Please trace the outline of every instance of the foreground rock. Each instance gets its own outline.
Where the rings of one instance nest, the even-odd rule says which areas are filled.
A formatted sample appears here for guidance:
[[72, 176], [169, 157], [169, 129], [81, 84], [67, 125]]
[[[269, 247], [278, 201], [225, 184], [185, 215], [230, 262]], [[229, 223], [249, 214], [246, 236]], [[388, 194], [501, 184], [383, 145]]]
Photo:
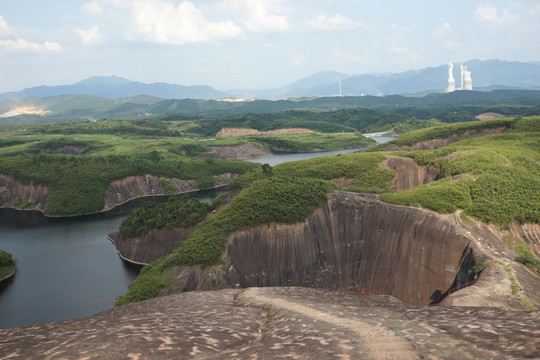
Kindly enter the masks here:
[[402, 302], [392, 297], [302, 288], [251, 288], [244, 290], [230, 290], [185, 293], [122, 306], [84, 319], [12, 329], [0, 330], [0, 358], [25, 359], [184, 359], [189, 358], [238, 359], [256, 358], [349, 359], [481, 359], [536, 358], [540, 356], [540, 312], [513, 312], [490, 308], [422, 307]]

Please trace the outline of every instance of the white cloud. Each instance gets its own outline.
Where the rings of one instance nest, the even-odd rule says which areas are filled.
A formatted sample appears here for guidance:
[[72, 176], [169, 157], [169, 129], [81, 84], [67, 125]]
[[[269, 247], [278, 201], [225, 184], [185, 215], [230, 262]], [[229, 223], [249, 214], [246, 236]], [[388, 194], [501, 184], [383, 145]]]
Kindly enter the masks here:
[[312, 29], [322, 31], [331, 31], [350, 30], [355, 29], [359, 27], [368, 27], [364, 23], [356, 22], [349, 18], [338, 13], [332, 16], [327, 16], [323, 14], [309, 19], [304, 20], [304, 24], [308, 29]]
[[450, 24], [447, 22], [446, 22], [442, 24], [434, 30], [433, 31], [433, 35], [440, 37], [445, 35], [451, 32], [452, 28]]
[[13, 39], [0, 40], [0, 47], [8, 51], [13, 52], [32, 52], [36, 53], [51, 52], [57, 52], [62, 51], [61, 45], [55, 42], [49, 42], [47, 41], [42, 44], [27, 41], [27, 40], [19, 38]]
[[196, 43], [225, 40], [243, 37], [242, 29], [230, 21], [214, 22], [207, 21], [202, 12], [190, 1], [184, 1], [176, 6], [171, 2], [166, 0], [95, 0], [83, 5], [83, 11], [90, 15], [94, 15], [99, 17], [108, 16], [109, 25], [118, 27], [123, 33], [125, 38], [135, 41], [144, 41], [165, 44], [173, 44], [177, 45], [189, 43]]
[[0, 48], [10, 52], [32, 52], [37, 53], [62, 51], [61, 45], [55, 42], [46, 41], [42, 44], [31, 42], [22, 38], [17, 37], [15, 32], [0, 14]]
[[288, 20], [289, 7], [285, 6], [283, 0], [225, 0], [218, 3], [218, 8], [227, 11], [232, 11], [239, 14], [243, 25], [250, 31], [262, 33], [283, 32], [288, 31], [291, 27]]
[[2, 15], [0, 15], [0, 38], [3, 38], [8, 36], [12, 34], [13, 32], [11, 28], [7, 22], [3, 19]]
[[86, 3], [81, 6], [81, 11], [86, 15], [99, 15], [103, 14], [103, 9], [100, 5], [98, 1], [93, 1]]
[[101, 34], [100, 30], [98, 26], [94, 26], [87, 30], [83, 29], [77, 29], [76, 32], [79, 37], [84, 45], [90, 45], [99, 42], [101, 39]]
[[392, 46], [388, 49], [391, 54], [395, 55], [407, 53], [409, 51], [405, 48], [396, 46], [395, 44], [394, 46]]
[[498, 12], [497, 8], [489, 4], [484, 4], [478, 6], [475, 11], [474, 14], [475, 19], [489, 24], [498, 25], [505, 23], [509, 23], [517, 21], [518, 17], [512, 14], [506, 9], [504, 9], [500, 17], [497, 12]]

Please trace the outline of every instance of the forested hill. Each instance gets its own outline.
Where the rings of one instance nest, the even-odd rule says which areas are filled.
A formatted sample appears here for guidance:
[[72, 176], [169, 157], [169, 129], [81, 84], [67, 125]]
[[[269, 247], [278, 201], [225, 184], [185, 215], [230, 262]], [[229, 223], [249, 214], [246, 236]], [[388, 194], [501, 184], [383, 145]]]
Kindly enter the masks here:
[[[414, 97], [395, 95], [389, 96], [321, 97], [274, 101], [268, 100], [240, 101], [235, 102], [227, 101], [186, 99], [180, 100], [171, 99], [167, 100], [131, 98], [119, 99], [106, 99], [101, 97], [81, 95], [26, 99], [0, 102], [0, 123], [41, 122], [67, 122], [94, 119], [112, 119], [142, 117], [184, 116], [220, 116], [242, 115], [253, 113], [274, 113], [292, 110], [317, 112], [338, 110], [348, 108], [382, 108], [398, 113], [407, 113], [419, 118], [424, 118], [425, 108], [431, 108], [430, 113], [437, 107], [443, 112], [451, 108], [478, 107], [472, 109], [473, 116], [485, 111], [497, 112], [506, 115], [520, 115], [527, 116], [540, 114], [540, 90], [495, 90], [490, 92], [460, 91], [446, 94], [435, 93], [420, 97]], [[458, 121], [472, 120], [469, 118]]]

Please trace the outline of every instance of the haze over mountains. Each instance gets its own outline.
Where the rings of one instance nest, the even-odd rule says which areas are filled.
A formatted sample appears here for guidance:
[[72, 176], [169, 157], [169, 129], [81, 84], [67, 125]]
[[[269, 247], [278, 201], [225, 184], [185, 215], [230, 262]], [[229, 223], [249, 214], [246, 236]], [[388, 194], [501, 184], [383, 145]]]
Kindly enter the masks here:
[[[393, 74], [373, 74], [351, 75], [329, 71], [321, 72], [277, 89], [217, 90], [207, 85], [187, 86], [163, 83], [146, 84], [117, 77], [94, 77], [69, 85], [32, 87], [21, 91], [0, 94], [0, 101], [22, 99], [26, 97], [46, 97], [64, 95], [92, 95], [112, 99], [146, 95], [164, 99], [219, 99], [229, 97], [267, 98], [268, 99], [339, 95], [341, 82], [341, 95], [346, 96], [404, 94], [425, 94], [433, 92], [441, 92], [447, 87], [448, 65], [443, 65]], [[473, 90], [515, 89], [540, 89], [540, 62], [513, 62], [498, 60], [471, 60], [464, 63], [472, 73]], [[455, 63], [454, 76], [459, 87], [459, 63]]]

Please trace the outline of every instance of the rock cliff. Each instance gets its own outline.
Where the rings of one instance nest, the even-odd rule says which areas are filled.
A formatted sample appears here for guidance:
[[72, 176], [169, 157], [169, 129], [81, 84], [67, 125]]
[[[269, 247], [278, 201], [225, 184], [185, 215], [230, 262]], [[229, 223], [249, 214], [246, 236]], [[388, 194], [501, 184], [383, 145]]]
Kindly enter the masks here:
[[[147, 196], [164, 195], [168, 193], [183, 193], [196, 191], [200, 190], [194, 180], [185, 180], [165, 178], [149, 175], [143, 176], [134, 176], [115, 181], [110, 184], [105, 195], [105, 205], [104, 210], [108, 210], [120, 204], [128, 201], [136, 197]], [[235, 174], [227, 173], [214, 177], [215, 181], [215, 187], [223, 186], [229, 183], [238, 176]], [[171, 189], [164, 189], [168, 187]]]
[[246, 136], [249, 135], [274, 135], [297, 134], [302, 134], [315, 133], [315, 131], [309, 129], [299, 128], [282, 129], [265, 131], [260, 131], [252, 129], [236, 128], [222, 128], [216, 135], [216, 137]]
[[[134, 176], [115, 181], [110, 184], [105, 194], [105, 207], [100, 211], [106, 211], [137, 197], [162, 195], [191, 192], [200, 190], [195, 181], [145, 175], [143, 176]], [[36, 185], [24, 185], [9, 176], [0, 174], [0, 206], [5, 207], [13, 207], [19, 209], [44, 211], [48, 195], [48, 187], [40, 184]], [[225, 173], [218, 176], [214, 176], [215, 183], [214, 187], [218, 187], [226, 185], [236, 178], [237, 174]]]
[[239, 160], [253, 158], [257, 157], [268, 156], [272, 154], [269, 150], [266, 149], [262, 146], [257, 146], [253, 144], [245, 144], [230, 146], [213, 146], [209, 147], [209, 151], [201, 155], [201, 157], [206, 158], [210, 158], [232, 160]]
[[415, 144], [411, 146], [404, 145], [402, 146], [398, 146], [394, 144], [390, 144], [385, 147], [383, 151], [405, 151], [428, 150], [433, 150], [462, 140], [479, 137], [504, 133], [508, 129], [505, 127], [501, 127], [497, 128], [492, 128], [483, 130], [477, 133], [472, 133], [468, 131], [461, 135], [453, 135], [447, 138], [434, 139], [421, 142]]
[[127, 238], [123, 239], [120, 232], [114, 232], [106, 236], [113, 242], [120, 257], [125, 260], [132, 263], [142, 265], [146, 265], [153, 261], [171, 253], [179, 247], [184, 240], [192, 233], [195, 228], [155, 229], [148, 233], [143, 234], [136, 238]]
[[[165, 293], [176, 287], [185, 291], [217, 289], [236, 287], [300, 286], [329, 289], [346, 289], [368, 293], [393, 295], [401, 300], [423, 305], [440, 302], [452, 290], [474, 280], [475, 274], [469, 271], [477, 261], [496, 266], [497, 260], [509, 265], [521, 288], [519, 294], [513, 294], [510, 285], [499, 286], [495, 297], [486, 296], [482, 304], [517, 309], [522, 309], [519, 297], [526, 294], [534, 306], [540, 307], [540, 281], [536, 275], [522, 265], [514, 261], [515, 254], [504, 245], [501, 239], [505, 234], [495, 232], [483, 223], [465, 225], [457, 214], [441, 215], [428, 210], [392, 205], [380, 202], [375, 195], [340, 192], [332, 193], [326, 205], [316, 211], [304, 222], [291, 225], [273, 224], [242, 230], [231, 235], [224, 260], [224, 265], [203, 269], [192, 267], [173, 268], [170, 272], [173, 284]], [[481, 281], [493, 292], [501, 276], [508, 278], [508, 273], [499, 274], [495, 270], [486, 273]], [[527, 226], [530, 236], [538, 237], [539, 231]], [[470, 303], [466, 300], [457, 301], [452, 305], [465, 305]]]
[[424, 166], [416, 164], [413, 159], [402, 157], [389, 157], [380, 164], [381, 167], [393, 170], [396, 172], [395, 178], [390, 181], [390, 186], [391, 186], [399, 190], [410, 190], [434, 180], [438, 174], [438, 169], [430, 166]]
[[0, 206], [21, 208], [25, 209], [44, 210], [48, 194], [48, 190], [47, 186], [41, 185], [23, 185], [11, 177], [0, 174]]

